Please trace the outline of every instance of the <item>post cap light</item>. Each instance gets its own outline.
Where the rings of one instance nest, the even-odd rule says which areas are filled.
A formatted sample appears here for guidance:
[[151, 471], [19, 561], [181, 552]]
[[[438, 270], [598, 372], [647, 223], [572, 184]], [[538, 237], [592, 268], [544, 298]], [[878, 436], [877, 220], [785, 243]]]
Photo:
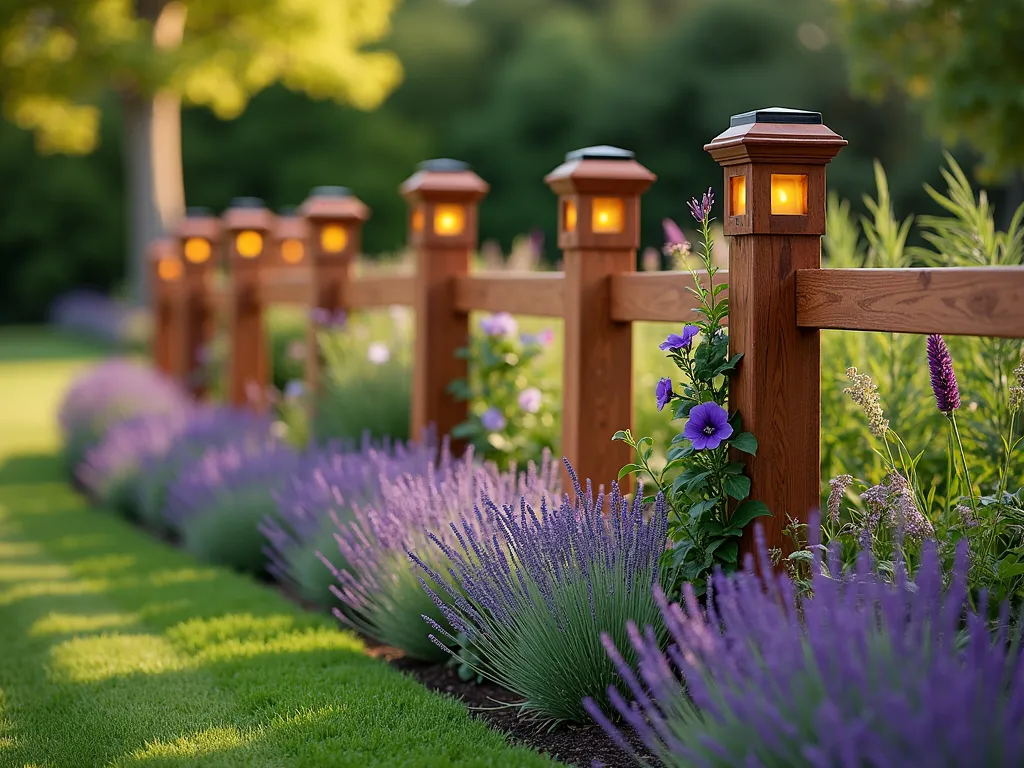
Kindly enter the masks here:
[[265, 207], [264, 202], [258, 197], [238, 197], [233, 199], [230, 206], [224, 213], [222, 217], [225, 229], [229, 230], [232, 247], [231, 252], [243, 262], [267, 261], [259, 258], [269, 250], [266, 246], [268, 236], [275, 232], [278, 222], [277, 217]]
[[177, 257], [171, 256], [164, 256], [159, 259], [157, 263], [157, 272], [160, 279], [165, 282], [174, 282], [181, 278], [183, 271], [182, 263]]
[[208, 261], [212, 253], [212, 246], [208, 239], [200, 237], [190, 237], [185, 240], [183, 248], [185, 259], [192, 264], [202, 264]]
[[290, 267], [302, 264], [305, 258], [306, 249], [307, 225], [306, 221], [296, 214], [296, 208], [292, 206], [285, 206], [278, 209], [277, 223], [274, 239], [277, 245], [277, 261], [281, 266]]
[[236, 234], [235, 241], [236, 249], [239, 255], [245, 258], [254, 258], [259, 256], [263, 248], [263, 237], [261, 233], [254, 230], [244, 230]]
[[186, 214], [178, 221], [173, 233], [176, 240], [178, 251], [176, 255], [184, 260], [183, 268], [186, 273], [199, 275], [212, 266], [218, 251], [218, 244], [220, 240], [222, 226], [221, 221], [209, 208], [193, 206], [186, 209]]
[[419, 163], [415, 173], [401, 185], [400, 191], [410, 207], [409, 218], [409, 239], [416, 244], [430, 244], [437, 247], [474, 247], [477, 235], [477, 203], [489, 190], [489, 185], [470, 169], [467, 163], [449, 158], [438, 158]]
[[726, 130], [704, 147], [723, 168], [726, 187], [724, 225], [725, 235], [759, 234], [822, 235], [825, 227], [825, 167], [847, 142], [823, 124], [821, 112], [772, 107], [732, 115]]
[[337, 261], [342, 257], [346, 258], [358, 252], [360, 245], [360, 225], [370, 217], [370, 210], [347, 187], [336, 185], [324, 185], [313, 188], [299, 210], [308, 223], [313, 258]]
[[351, 197], [352, 193], [349, 188], [342, 186], [317, 186], [311, 190], [310, 197], [327, 197], [344, 198]]
[[639, 197], [655, 180], [655, 175], [636, 161], [633, 151], [608, 145], [598, 145], [575, 150], [565, 154], [565, 162], [545, 177], [546, 184], [560, 197], [559, 248], [610, 248], [636, 249], [639, 244]]
[[320, 231], [320, 239], [321, 247], [325, 253], [335, 254], [340, 253], [344, 250], [348, 242], [348, 233], [344, 226], [340, 224], [325, 224]]

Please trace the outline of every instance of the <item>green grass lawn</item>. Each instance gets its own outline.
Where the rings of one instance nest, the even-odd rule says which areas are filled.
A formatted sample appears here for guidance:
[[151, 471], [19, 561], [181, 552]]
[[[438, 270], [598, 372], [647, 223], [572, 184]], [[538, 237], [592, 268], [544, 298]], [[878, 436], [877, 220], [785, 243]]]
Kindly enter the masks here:
[[41, 332], [0, 329], [0, 766], [318, 766], [536, 766], [552, 764], [532, 751], [507, 746], [502, 735], [473, 720], [461, 703], [442, 698], [362, 652], [361, 640], [338, 630], [332, 620], [302, 612], [269, 588], [223, 570], [201, 566], [184, 554], [156, 541], [119, 519], [88, 507], [66, 484], [57, 455], [56, 408], [68, 379], [99, 351]]

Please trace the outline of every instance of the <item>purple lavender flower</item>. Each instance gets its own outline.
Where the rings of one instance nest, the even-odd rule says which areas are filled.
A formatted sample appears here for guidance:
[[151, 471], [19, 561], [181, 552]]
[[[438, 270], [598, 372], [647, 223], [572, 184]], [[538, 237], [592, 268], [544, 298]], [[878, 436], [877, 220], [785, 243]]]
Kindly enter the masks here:
[[326, 326], [330, 324], [332, 316], [330, 311], [325, 308], [317, 306], [310, 309], [309, 314], [310, 321], [316, 326]]
[[667, 377], [662, 377], [656, 385], [656, 400], [659, 413], [670, 402], [674, 395], [672, 380]]
[[688, 203], [690, 211], [695, 220], [702, 223], [709, 217], [714, 201], [714, 196], [713, 189], [709, 187], [708, 191], [703, 196], [699, 202], [695, 197]]
[[[384, 496], [383, 489], [404, 476], [425, 474], [437, 458], [438, 448], [432, 434], [421, 444], [375, 443], [366, 434], [360, 444], [336, 442], [302, 459], [298, 468], [275, 495], [276, 509], [260, 523], [260, 530], [266, 539], [265, 553], [269, 559], [268, 571], [303, 600], [327, 608], [334, 606], [330, 589], [335, 578], [316, 555], [318, 550], [330, 553], [338, 548], [333, 535], [347, 529], [355, 507], [379, 507]], [[336, 553], [329, 558], [340, 568], [347, 566]]]
[[271, 438], [255, 441], [243, 439], [225, 445], [210, 447], [198, 461], [183, 468], [168, 490], [164, 519], [169, 529], [181, 534], [185, 548], [202, 560], [257, 574], [263, 572], [267, 564], [259, 523], [275, 509], [274, 494], [298, 468], [299, 456], [288, 444]]
[[[671, 638], [667, 650], [657, 633], [631, 622], [628, 644], [606, 637], [605, 643], [623, 682], [608, 692], [614, 709], [663, 765], [744, 766], [885, 766], [924, 765], [947, 768], [965, 764], [1003, 768], [1024, 765], [1024, 662], [1020, 649], [1020, 628], [1008, 632], [1008, 608], [1004, 605], [996, 632], [990, 631], [984, 597], [977, 613], [968, 603], [966, 541], [958, 549], [951, 586], [946, 590], [935, 544], [927, 544], [913, 585], [903, 578], [892, 585], [873, 571], [866, 555], [848, 580], [832, 580], [816, 564], [811, 568], [813, 597], [797, 602], [793, 583], [783, 574], [774, 574], [763, 553], [765, 581], [749, 570], [730, 576], [718, 574], [712, 579], [712, 598], [705, 609], [686, 584], [682, 604], [670, 604], [658, 589], [655, 594]], [[634, 751], [598, 703], [587, 701], [587, 710], [626, 751]], [[629, 649], [639, 658], [635, 665], [622, 661], [619, 651]]]
[[518, 324], [514, 317], [510, 314], [505, 312], [500, 312], [482, 319], [480, 325], [484, 333], [489, 336], [515, 336], [518, 332]]
[[663, 351], [686, 349], [690, 349], [693, 340], [699, 333], [701, 329], [697, 326], [692, 324], [688, 324], [683, 327], [681, 334], [669, 334], [665, 341], [658, 346]]
[[296, 379], [294, 379], [287, 382], [284, 393], [284, 398], [287, 400], [296, 400], [301, 398], [305, 393], [305, 385], [303, 381]]
[[145, 313], [144, 308], [132, 307], [92, 290], [75, 290], [62, 295], [56, 299], [50, 307], [49, 316], [50, 322], [60, 328], [66, 329], [78, 334], [86, 334], [105, 342], [116, 344], [130, 343], [139, 337], [137, 330]]
[[938, 410], [944, 413], [949, 414], [960, 407], [960, 395], [951, 356], [947, 346], [942, 336], [935, 334], [927, 336], [927, 352], [931, 383]]
[[718, 448], [724, 440], [728, 439], [733, 433], [733, 429], [728, 420], [728, 413], [722, 406], [714, 402], [706, 402], [691, 408], [688, 421], [684, 429], [683, 435], [692, 442], [695, 450], [713, 450]]
[[518, 404], [521, 410], [527, 413], [537, 413], [540, 409], [542, 402], [542, 393], [537, 387], [529, 387], [520, 393], [518, 400]]
[[[650, 592], [659, 575], [659, 560], [666, 546], [667, 506], [660, 495], [653, 509], [645, 508], [638, 491], [631, 504], [613, 483], [611, 493], [594, 495], [590, 482], [585, 493], [566, 461], [574, 487], [575, 502], [566, 497], [557, 507], [542, 499], [539, 510], [526, 498], [499, 505], [489, 499], [446, 527], [430, 527], [433, 551], [443, 556], [447, 568], [432, 566], [421, 551], [410, 553], [422, 572], [423, 587], [447, 620], [447, 628], [431, 617], [423, 616], [433, 631], [431, 639], [446, 650], [456, 642], [451, 629], [466, 634], [476, 655], [476, 671], [525, 698], [522, 709], [553, 721], [579, 721], [585, 718], [582, 698], [613, 683], [615, 667], [603, 652], [598, 638], [602, 631], [625, 640], [623, 616], [642, 624], [657, 623], [657, 609]], [[493, 515], [497, 524], [485, 526], [480, 522]]]
[[496, 432], [504, 429], [507, 424], [506, 418], [498, 408], [492, 406], [485, 411], [480, 417], [481, 425], [489, 432]]
[[448, 541], [449, 524], [469, 516], [479, 536], [488, 539], [497, 534], [489, 504], [513, 503], [524, 497], [531, 504], [539, 504], [542, 499], [558, 497], [558, 467], [546, 454], [540, 468], [531, 463], [526, 472], [517, 473], [514, 464], [508, 472], [499, 472], [493, 464], [477, 466], [471, 448], [460, 460], [453, 460], [446, 450], [438, 466], [430, 466], [425, 473], [401, 477], [382, 486], [383, 499], [379, 503], [354, 507], [350, 524], [340, 524], [333, 549], [318, 554], [337, 579], [330, 590], [344, 606], [333, 611], [340, 621], [385, 644], [402, 649], [414, 659], [441, 660], [446, 654], [428, 637], [430, 630], [420, 617], [427, 614], [435, 622], [447, 624], [442, 608], [423, 591], [408, 553], [412, 552], [440, 572], [447, 573], [452, 564], [436, 552], [428, 532], [437, 532], [442, 541]]
[[242, 443], [262, 444], [271, 433], [271, 419], [248, 410], [214, 406], [195, 409], [184, 428], [175, 436], [169, 449], [161, 455], [148, 457], [142, 461], [137, 489], [137, 512], [141, 521], [156, 530], [165, 530], [164, 509], [168, 487], [183, 469], [198, 460], [208, 449]]
[[94, 366], [74, 380], [64, 397], [58, 415], [69, 469], [73, 471], [82, 460], [89, 449], [96, 445], [106, 431], [115, 424], [142, 415], [184, 411], [190, 407], [191, 401], [186, 392], [175, 383], [151, 367], [123, 358], [114, 358]]

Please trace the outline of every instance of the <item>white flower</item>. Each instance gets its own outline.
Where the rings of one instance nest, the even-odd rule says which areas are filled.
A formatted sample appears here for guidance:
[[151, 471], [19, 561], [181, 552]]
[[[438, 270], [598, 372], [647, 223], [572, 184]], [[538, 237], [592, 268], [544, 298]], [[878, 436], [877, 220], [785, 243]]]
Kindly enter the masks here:
[[367, 358], [372, 364], [379, 365], [386, 363], [390, 358], [390, 352], [387, 346], [381, 342], [374, 342], [369, 345], [367, 352]]

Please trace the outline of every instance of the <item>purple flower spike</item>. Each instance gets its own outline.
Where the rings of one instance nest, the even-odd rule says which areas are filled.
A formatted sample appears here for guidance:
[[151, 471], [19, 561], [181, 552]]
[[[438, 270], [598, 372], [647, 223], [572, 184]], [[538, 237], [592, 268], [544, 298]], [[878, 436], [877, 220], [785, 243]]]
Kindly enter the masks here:
[[707, 402], [694, 407], [690, 412], [689, 419], [684, 429], [684, 436], [691, 441], [696, 450], [713, 450], [718, 448], [724, 440], [728, 439], [733, 433], [733, 428], [728, 422], [728, 413], [723, 407], [714, 402]]
[[656, 399], [659, 413], [670, 401], [674, 395], [671, 378], [665, 377], [660, 379], [656, 387]]
[[696, 221], [703, 222], [709, 217], [714, 201], [714, 194], [711, 187], [706, 191], [699, 202], [695, 197], [689, 203], [689, 207], [692, 215]]
[[951, 356], [947, 346], [942, 336], [935, 334], [927, 336], [927, 353], [930, 372], [931, 384], [938, 410], [944, 413], [948, 414], [960, 407], [960, 395]]
[[675, 221], [669, 218], [664, 218], [662, 223], [666, 246], [680, 246], [686, 244], [687, 240], [681, 229]]
[[690, 349], [693, 339], [697, 336], [700, 331], [698, 326], [690, 324], [683, 327], [681, 334], [669, 334], [665, 341], [660, 344], [659, 348], [664, 351], [683, 349]]

